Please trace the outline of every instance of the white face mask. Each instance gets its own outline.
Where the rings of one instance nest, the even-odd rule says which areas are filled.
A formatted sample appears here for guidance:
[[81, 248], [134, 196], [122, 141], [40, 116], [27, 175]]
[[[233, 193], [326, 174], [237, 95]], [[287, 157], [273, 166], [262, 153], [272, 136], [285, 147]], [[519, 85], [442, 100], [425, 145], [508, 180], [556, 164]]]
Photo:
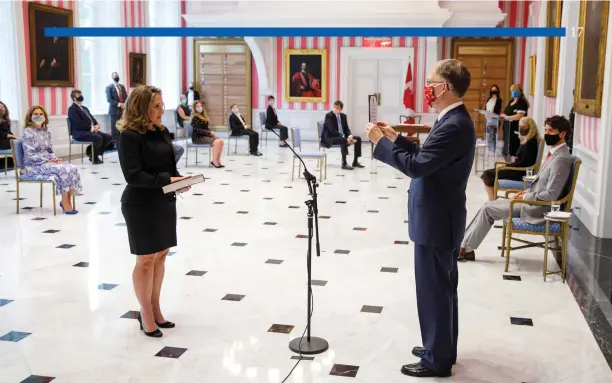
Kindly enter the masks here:
[[36, 115], [32, 117], [32, 122], [38, 125], [40, 125], [44, 123], [45, 121], [45, 117], [41, 115]]
[[237, 108], [233, 108], [232, 111], [234, 114], [239, 114], [239, 109]]
[[201, 113], [203, 112], [203, 108], [201, 107], [196, 107], [196, 111], [197, 113]]

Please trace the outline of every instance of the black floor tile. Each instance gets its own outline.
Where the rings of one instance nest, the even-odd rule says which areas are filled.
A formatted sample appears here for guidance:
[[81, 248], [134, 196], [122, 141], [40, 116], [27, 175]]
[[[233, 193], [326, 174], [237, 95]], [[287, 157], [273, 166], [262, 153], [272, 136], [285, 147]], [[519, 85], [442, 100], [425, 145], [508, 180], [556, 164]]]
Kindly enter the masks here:
[[240, 190], [240, 192], [250, 192], [250, 190], [242, 189], [244, 190]]
[[34, 221], [40, 221], [45, 220], [48, 218], [40, 217], [37, 217], [30, 219]]
[[311, 285], [314, 286], [327, 286], [325, 285], [329, 282], [328, 281], [320, 280], [311, 280]]
[[390, 198], [388, 197], [379, 197], [379, 199], [383, 200], [387, 200]]
[[366, 231], [367, 229], [368, 228], [356, 227], [352, 229], [355, 231]]
[[192, 270], [185, 275], [192, 276], [202, 276], [206, 274], [207, 272], [208, 271]]
[[221, 205], [225, 203], [226, 202], [217, 201], [212, 204], [217, 204]]
[[283, 260], [273, 259], [269, 259], [264, 263], [271, 264], [282, 264], [283, 262]]
[[181, 220], [190, 220], [194, 217], [190, 217], [184, 216], [186, 217], [180, 217]]
[[245, 295], [233, 294], [228, 294], [222, 298], [222, 300], [233, 301], [239, 302], [240, 301], [245, 297]]
[[248, 214], [248, 211], [238, 211], [237, 214]]
[[33, 207], [23, 207], [22, 210], [32, 210], [36, 208]]
[[83, 204], [89, 205], [93, 205], [97, 203], [92, 201], [91, 201], [90, 202], [86, 202]]
[[44, 231], [41, 233], [48, 233], [53, 234], [58, 232], [61, 230], [57, 230], [52, 229]]
[[[27, 199], [25, 198], [19, 198], [20, 201], [23, 200]], [[16, 198], [13, 199], [14, 201], [18, 199]]]
[[387, 188], [391, 189], [395, 189], [398, 187], [394, 186], [389, 186]]
[[368, 213], [379, 213], [379, 211], [377, 210], [367, 210]]
[[337, 204], [346, 204], [346, 201], [336, 201]]
[[409, 241], [403, 241], [398, 240], [394, 241], [394, 244], [399, 245], [408, 245], [409, 243]]
[[111, 212], [103, 211], [104, 212], [100, 212], [97, 214], [102, 215], [107, 215], [111, 214]]
[[349, 190], [349, 192], [359, 192], [359, 190], [357, 190], [351, 189], [353, 190]]
[[266, 183], [270, 183], [272, 181], [270, 180], [262, 180], [262, 182]]
[[294, 326], [292, 325], [277, 324], [273, 324], [269, 329], [268, 332], [276, 333], [289, 334], [293, 330]]
[[370, 172], [370, 174], [379, 174], [376, 172]]
[[273, 200], [273, 198], [271, 197], [265, 197], [262, 199], [267, 200]]
[[171, 347], [167, 346], [166, 346], [158, 352], [155, 356], [159, 357], [163, 357], [177, 359], [181, 357], [187, 350], [186, 348]]
[[194, 196], [201, 196], [204, 194], [200, 193], [193, 193]]
[[14, 302], [14, 300], [6, 299], [0, 299], [0, 307], [7, 305], [12, 302]]
[[510, 317], [510, 321], [512, 325], [529, 326], [533, 326], [533, 322], [532, 319], [528, 318], [522, 318], [514, 317]]
[[382, 311], [383, 307], [381, 306], [372, 306], [364, 305], [361, 310], [361, 312], [371, 313], [375, 313], [380, 314]]
[[204, 229], [203, 232], [206, 232], [213, 233], [217, 231], [218, 231], [218, 229], [208, 228]]
[[517, 281], [521, 281], [521, 277], [520, 276], [512, 275], [503, 275], [503, 279], [506, 280]]
[[318, 216], [319, 219], [329, 219], [332, 217], [330, 216]]
[[101, 283], [103, 284], [98, 285], [98, 289], [101, 290], [105, 290], [109, 291], [113, 289], [119, 285], [115, 284]]
[[102, 177], [99, 179], [106, 180], [110, 178], [107, 177]]
[[230, 245], [232, 246], [241, 247], [245, 247], [247, 244], [248, 243], [235, 242]]
[[299, 234], [295, 236], [297, 237], [295, 238], [303, 239], [308, 238], [308, 235]]
[[277, 225], [277, 222], [264, 222], [264, 225], [267, 225], [272, 226]]
[[31, 333], [25, 332], [14, 331], [10, 331], [2, 336], [0, 336], [0, 341], [13, 342], [18, 342], [31, 335]]
[[383, 272], [393, 273], [397, 273], [398, 272], [398, 268], [386, 267], [382, 267], [380, 271]]
[[119, 183], [114, 183], [111, 185], [116, 186], [121, 186], [121, 184]]
[[222, 183], [219, 185], [224, 186], [228, 186], [231, 184], [227, 183]]
[[69, 244], [63, 244], [61, 245], [56, 247], [56, 248], [65, 249], [69, 249], [73, 247], [75, 247], [75, 245]]
[[285, 189], [290, 189], [293, 187], [291, 186], [284, 186]]
[[350, 252], [350, 250], [335, 250], [334, 253], [337, 254], [349, 254]]
[[55, 377], [41, 376], [35, 375], [31, 375], [19, 383], [49, 383], [56, 379]]
[[128, 311], [119, 318], [128, 319], [137, 319], [139, 314], [139, 311]]
[[294, 360], [298, 360], [300, 359], [306, 361], [312, 361], [316, 358], [315, 357], [302, 355], [302, 357], [301, 357], [298, 355], [294, 355], [290, 358]]
[[79, 262], [79, 263], [72, 265], [75, 267], [89, 267], [89, 262]]
[[330, 372], [330, 375], [338, 376], [351, 377], [356, 377], [357, 373], [359, 369], [359, 366], [346, 365], [338, 364], [334, 364]]
[[287, 208], [292, 209], [298, 209], [301, 207], [297, 206], [290, 206]]

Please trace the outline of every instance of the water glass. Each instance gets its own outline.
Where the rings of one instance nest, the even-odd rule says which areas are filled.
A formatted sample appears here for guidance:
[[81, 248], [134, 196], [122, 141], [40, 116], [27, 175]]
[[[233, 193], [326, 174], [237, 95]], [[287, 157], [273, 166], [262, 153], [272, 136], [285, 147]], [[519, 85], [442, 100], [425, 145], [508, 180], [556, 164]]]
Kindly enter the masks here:
[[557, 201], [553, 201], [551, 205], [551, 212], [556, 214], [557, 213], [560, 211], [561, 204]]
[[529, 168], [527, 169], [526, 170], [526, 176], [528, 177], [532, 177], [533, 175], [533, 168]]

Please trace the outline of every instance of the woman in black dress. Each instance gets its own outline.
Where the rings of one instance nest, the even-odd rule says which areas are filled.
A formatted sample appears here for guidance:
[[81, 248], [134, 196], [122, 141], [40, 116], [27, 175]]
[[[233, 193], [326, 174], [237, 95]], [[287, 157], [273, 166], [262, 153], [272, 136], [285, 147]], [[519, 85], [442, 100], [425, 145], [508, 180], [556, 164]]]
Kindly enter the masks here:
[[[525, 117], [519, 120], [520, 145], [517, 151], [515, 161], [506, 165], [509, 167], [529, 167], [535, 165], [538, 156], [540, 139], [537, 126], [534, 120], [529, 117]], [[484, 171], [481, 177], [484, 183], [490, 201], [495, 199], [494, 191], [495, 173], [495, 169], [489, 169]], [[513, 180], [522, 181], [526, 173], [525, 171], [499, 169], [498, 172], [498, 180]]]
[[10, 139], [20, 139], [11, 132], [11, 122], [7, 105], [0, 101], [0, 150], [5, 150], [10, 149]]
[[510, 87], [512, 98], [501, 115], [503, 117], [513, 121], [504, 121], [503, 129], [504, 139], [504, 146], [502, 150], [503, 155], [512, 157], [516, 156], [516, 152], [520, 144], [520, 140], [516, 133], [519, 131], [518, 122], [521, 118], [527, 116], [527, 112], [529, 107], [529, 103], [524, 95], [522, 87], [518, 84], [514, 84]]
[[223, 140], [215, 135], [209, 128], [209, 119], [201, 101], [198, 100], [193, 103], [194, 113], [191, 120], [192, 132], [192, 142], [195, 144], [202, 144], [211, 145], [212, 157], [211, 165], [217, 168], [224, 168], [225, 166], [221, 164], [221, 160], [224, 144]]
[[[487, 118], [485, 122], [485, 126], [486, 138], [488, 145], [487, 150], [495, 155], [496, 152], [496, 148], [498, 136], [499, 118]], [[490, 113], [493, 113], [498, 115], [501, 113], [502, 103], [502, 99], [499, 93], [499, 87], [495, 84], [490, 87], [490, 94], [485, 105], [485, 110]]]
[[170, 248], [177, 245], [176, 226], [177, 218], [175, 193], [163, 194], [162, 186], [185, 179], [177, 171], [173, 147], [168, 130], [161, 123], [164, 107], [161, 92], [158, 88], [142, 85], [132, 91], [126, 102], [122, 119], [119, 124], [121, 133], [119, 141], [118, 153], [121, 166], [127, 185], [121, 198], [122, 212], [126, 223], [131, 252], [137, 256], [132, 276], [135, 293], [141, 307], [138, 319], [141, 328], [147, 336], [159, 337], [163, 335], [159, 328], [175, 328], [175, 323], [166, 321], [161, 311], [159, 300], [165, 269], [165, 260]]

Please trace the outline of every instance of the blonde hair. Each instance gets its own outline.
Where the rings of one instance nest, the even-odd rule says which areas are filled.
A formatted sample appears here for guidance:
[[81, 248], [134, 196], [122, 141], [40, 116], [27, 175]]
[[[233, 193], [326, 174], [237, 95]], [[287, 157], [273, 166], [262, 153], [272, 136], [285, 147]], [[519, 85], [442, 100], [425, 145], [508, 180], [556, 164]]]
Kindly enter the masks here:
[[525, 125], [529, 128], [529, 131], [527, 135], [521, 137], [521, 142], [524, 143], [530, 140], [531, 138], [536, 137], [536, 138], [539, 143], [540, 139], [540, 138], [537, 125], [534, 120], [530, 117], [522, 117], [519, 122], [520, 124], [520, 121], [524, 121]]
[[512, 92], [516, 91], [520, 93], [519, 98], [523, 99], [527, 105], [528, 108], [530, 106], [529, 102], [525, 96], [521, 85], [517, 83], [511, 85], [510, 90]]
[[39, 105], [34, 105], [28, 109], [24, 118], [24, 127], [29, 127], [33, 126], [32, 117], [33, 114], [35, 110], [39, 109], [43, 112], [45, 119], [45, 120], [41, 126], [42, 129], [47, 129], [47, 127], [49, 120], [48, 115], [44, 107]]
[[[140, 85], [132, 91], [126, 100], [122, 118], [118, 123], [118, 131], [133, 130], [144, 134], [149, 130], [155, 130], [155, 126], [149, 129], [150, 115], [150, 110], [154, 104], [155, 95], [162, 95], [161, 89], [152, 86]], [[158, 125], [161, 130], [166, 128], [162, 125]]]
[[[203, 104], [200, 100], [196, 100], [193, 104], [194, 117], [195, 115], [204, 121], [208, 122], [209, 120], [209, 118]], [[199, 104], [202, 106], [202, 113], [198, 113], [196, 109], [196, 105]]]

